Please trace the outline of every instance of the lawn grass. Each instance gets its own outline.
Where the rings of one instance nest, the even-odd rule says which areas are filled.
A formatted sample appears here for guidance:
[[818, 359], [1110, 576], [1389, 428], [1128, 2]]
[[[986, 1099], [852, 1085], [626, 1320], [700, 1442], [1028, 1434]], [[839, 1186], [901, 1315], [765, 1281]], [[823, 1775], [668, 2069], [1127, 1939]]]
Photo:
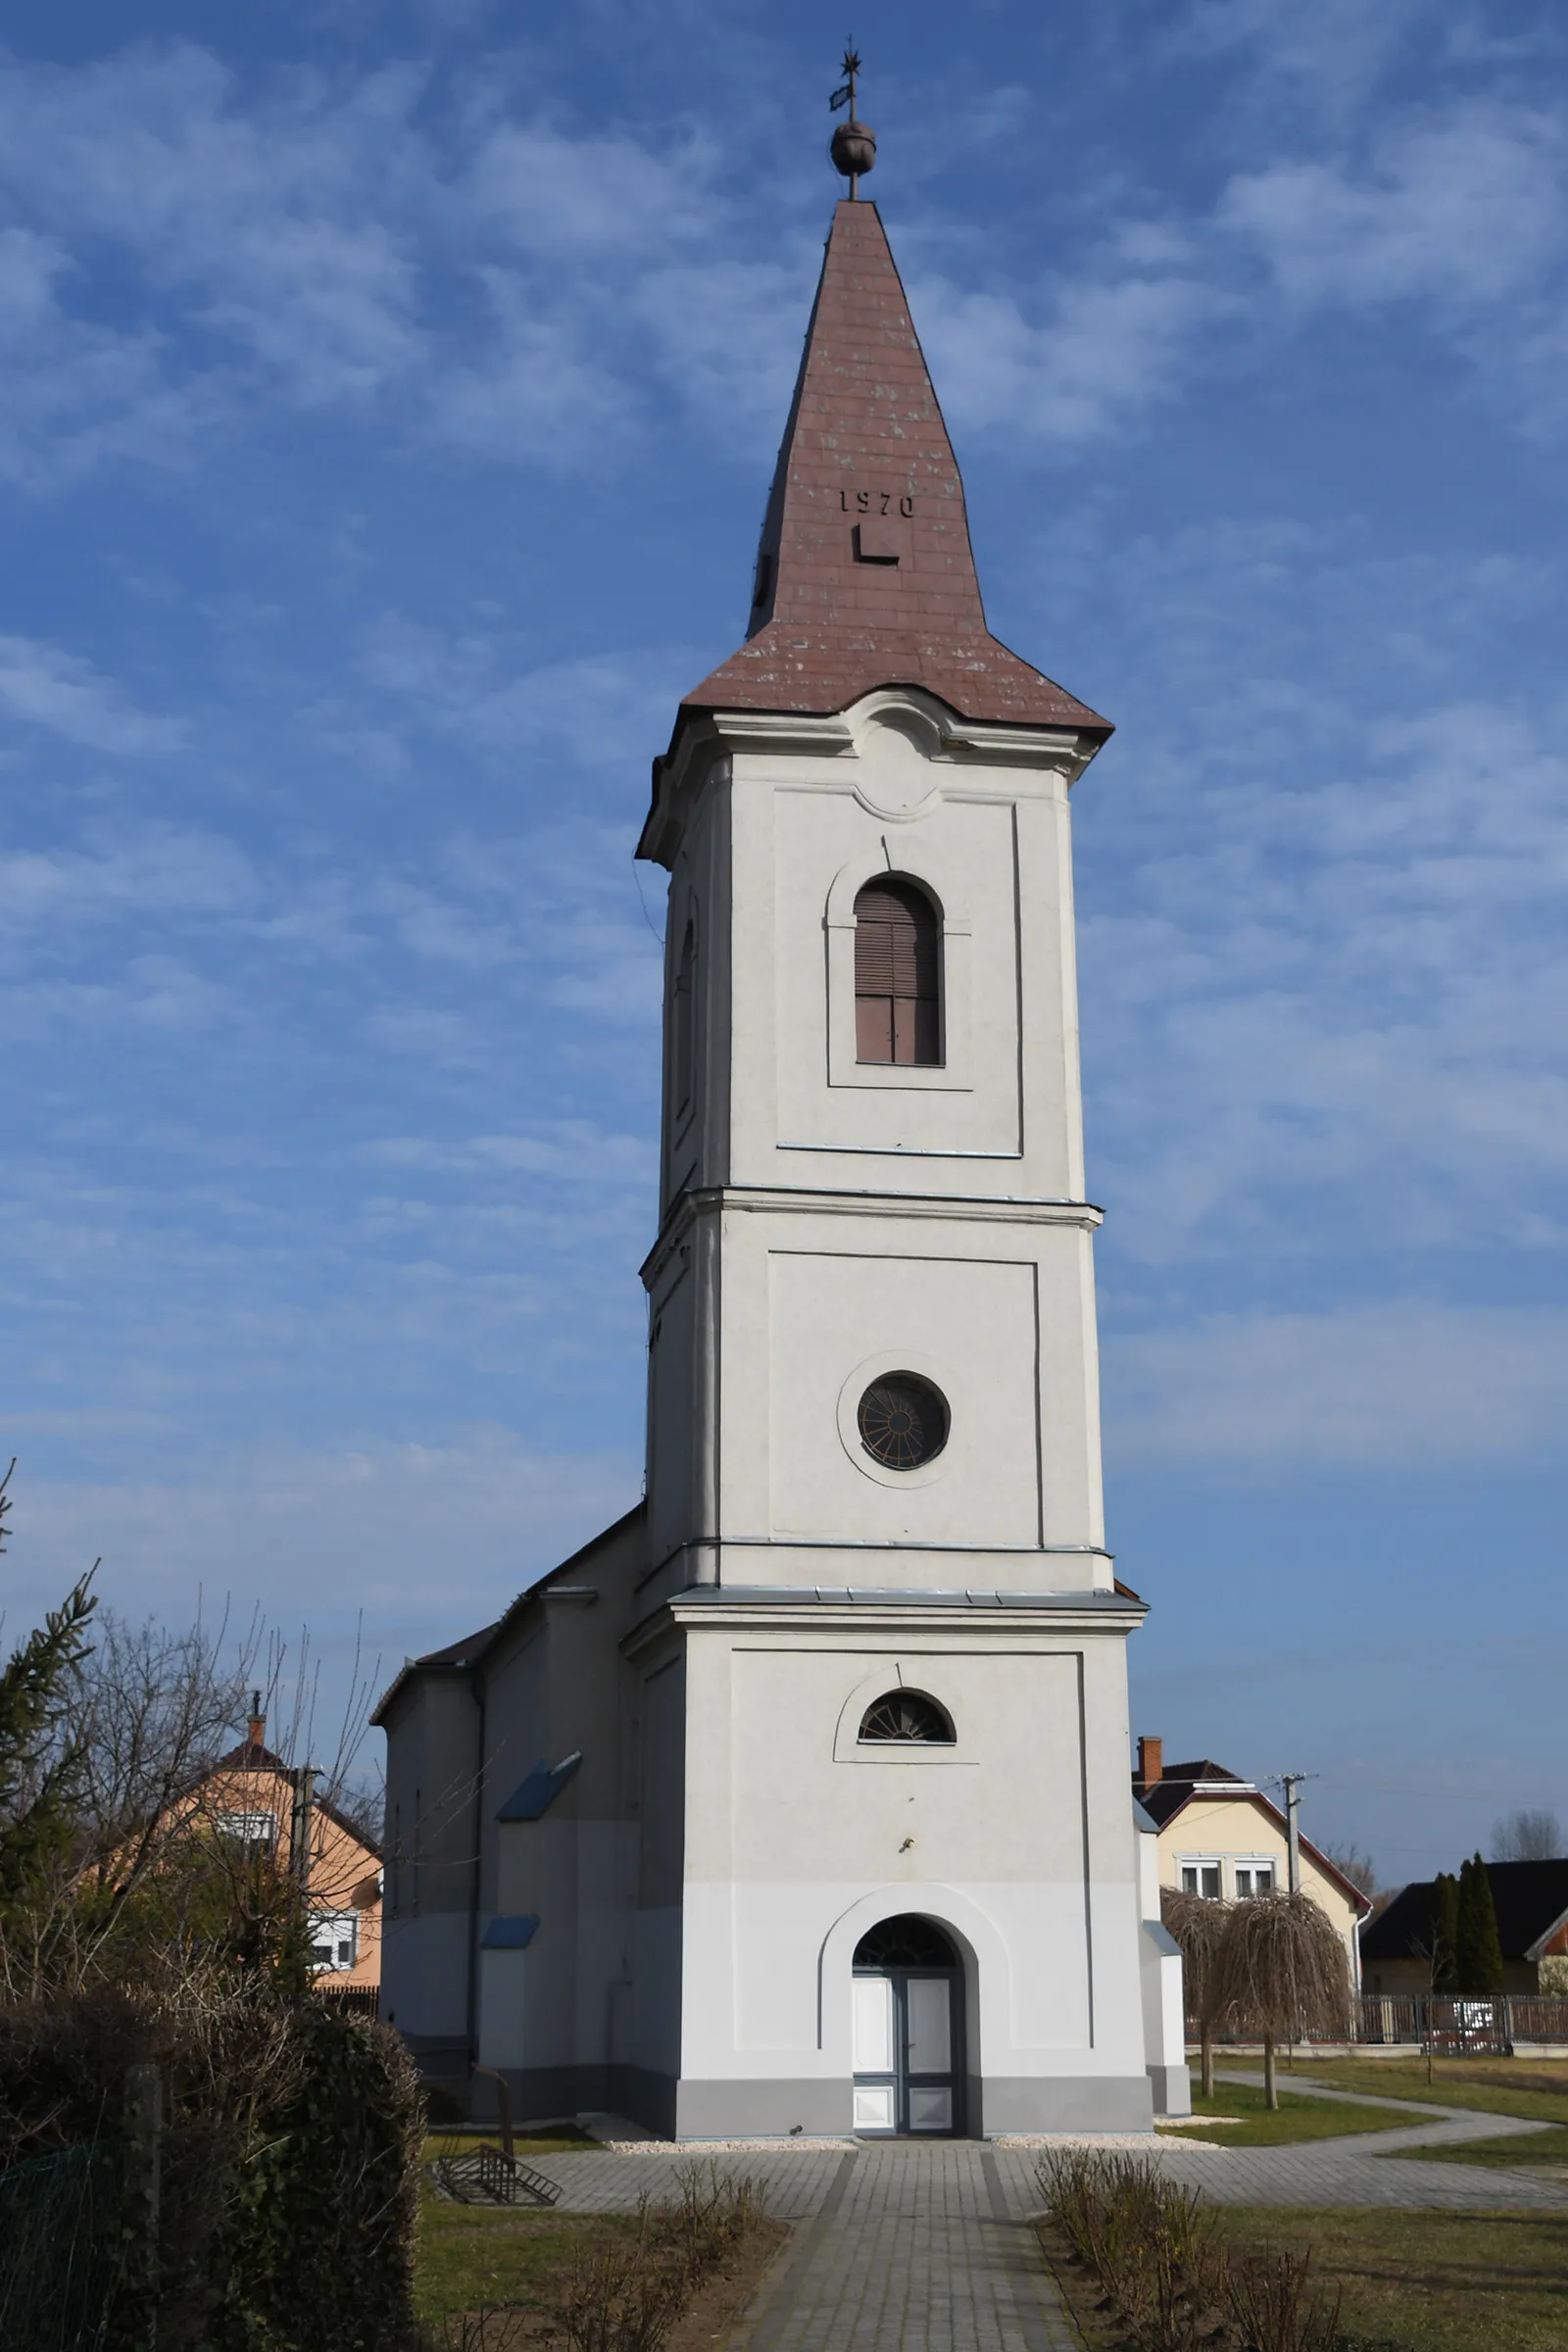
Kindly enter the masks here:
[[434, 2326], [447, 2316], [498, 2303], [518, 2303], [536, 2309], [539, 2296], [579, 2246], [599, 2244], [636, 2230], [636, 2216], [619, 2215], [564, 2216], [540, 2210], [491, 2209], [449, 2202], [427, 2192], [421, 2196], [416, 2246], [415, 2294], [416, 2318]]
[[1421, 2352], [1561, 2352], [1568, 2341], [1568, 2213], [1496, 2210], [1471, 2213], [1380, 2209], [1218, 2208], [1218, 2223], [1225, 2235], [1241, 2244], [1311, 2249], [1315, 2275], [1343, 2291], [1342, 2326]]
[[[1534, 2059], [1434, 2059], [1432, 2084], [1427, 2083], [1427, 2060], [1414, 2055], [1407, 2059], [1321, 2059], [1302, 2051], [1298, 2057], [1298, 2071], [1329, 2086], [1372, 2097], [1383, 2091], [1397, 2098], [1493, 2112], [1568, 2125], [1568, 2061]], [[1250, 2060], [1223, 2062], [1260, 2076]], [[1291, 2076], [1281, 2068], [1281, 2089], [1289, 2087]]]
[[[563, 2341], [555, 2306], [578, 2258], [637, 2237], [643, 2223], [637, 2214], [562, 2215], [553, 2211], [478, 2207], [453, 2203], [425, 2190], [420, 2199], [415, 2279], [415, 2315], [429, 2350], [471, 2342], [463, 2315], [488, 2312], [491, 2320], [481, 2340], [495, 2352], [543, 2352]], [[687, 2301], [664, 2342], [663, 2352], [708, 2352], [728, 2333], [789, 2233], [782, 2223], [760, 2217], [713, 2261], [688, 2279]]]
[[1186, 2127], [1162, 2135], [1172, 2141], [1196, 2141], [1230, 2146], [1272, 2146], [1396, 2129], [1403, 2120], [1396, 2109], [1319, 2099], [1281, 2083], [1281, 2107], [1273, 2113], [1266, 2108], [1261, 2084], [1218, 2083], [1214, 2098], [1206, 2101], [1196, 2088], [1193, 2095], [1193, 2113], [1242, 2119], [1229, 2126], [1217, 2123], [1203, 2130]]
[[1525, 2135], [1392, 2151], [1415, 2161], [1467, 2164], [1505, 2169], [1556, 2168], [1568, 2185], [1568, 2130], [1558, 2126]]

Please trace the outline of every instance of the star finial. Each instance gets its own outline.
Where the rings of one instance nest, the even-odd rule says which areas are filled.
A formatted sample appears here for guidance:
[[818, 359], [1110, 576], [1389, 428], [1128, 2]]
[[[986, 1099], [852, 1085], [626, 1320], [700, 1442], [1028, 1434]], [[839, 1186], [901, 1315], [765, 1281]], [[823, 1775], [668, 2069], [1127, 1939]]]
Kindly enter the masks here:
[[856, 105], [861, 61], [852, 41], [847, 46], [841, 66], [846, 79], [830, 98], [830, 112], [848, 111], [846, 121], [836, 126], [830, 145], [830, 155], [835, 168], [850, 180], [851, 201], [857, 200], [858, 177], [873, 168], [877, 148], [874, 133], [857, 119]]

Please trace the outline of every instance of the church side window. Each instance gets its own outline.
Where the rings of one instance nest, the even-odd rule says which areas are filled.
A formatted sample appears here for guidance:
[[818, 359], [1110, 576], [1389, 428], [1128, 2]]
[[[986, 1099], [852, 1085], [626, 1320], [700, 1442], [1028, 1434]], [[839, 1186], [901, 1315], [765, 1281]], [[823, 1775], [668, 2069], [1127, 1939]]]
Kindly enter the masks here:
[[694, 994], [696, 952], [695, 927], [687, 923], [675, 978], [672, 1013], [672, 1089], [675, 1112], [678, 1116], [689, 1104], [692, 1093], [694, 1054]]
[[941, 934], [937, 910], [920, 886], [901, 877], [882, 877], [865, 885], [855, 900], [857, 1057], [862, 1062], [935, 1066], [941, 1063]]
[[897, 1741], [953, 1744], [956, 1737], [952, 1721], [937, 1701], [924, 1693], [901, 1688], [878, 1698], [866, 1711], [858, 1730], [859, 1742]]

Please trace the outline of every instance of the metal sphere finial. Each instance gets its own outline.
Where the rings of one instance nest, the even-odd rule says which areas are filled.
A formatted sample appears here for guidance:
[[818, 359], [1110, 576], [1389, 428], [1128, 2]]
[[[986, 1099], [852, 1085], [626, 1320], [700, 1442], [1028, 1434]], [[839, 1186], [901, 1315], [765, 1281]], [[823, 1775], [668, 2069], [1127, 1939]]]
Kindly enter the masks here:
[[876, 145], [874, 132], [856, 118], [857, 83], [861, 61], [852, 42], [847, 48], [843, 60], [844, 82], [830, 97], [830, 111], [848, 110], [846, 121], [836, 126], [830, 144], [830, 155], [835, 168], [850, 180], [851, 200], [858, 199], [858, 178], [872, 169], [875, 163]]

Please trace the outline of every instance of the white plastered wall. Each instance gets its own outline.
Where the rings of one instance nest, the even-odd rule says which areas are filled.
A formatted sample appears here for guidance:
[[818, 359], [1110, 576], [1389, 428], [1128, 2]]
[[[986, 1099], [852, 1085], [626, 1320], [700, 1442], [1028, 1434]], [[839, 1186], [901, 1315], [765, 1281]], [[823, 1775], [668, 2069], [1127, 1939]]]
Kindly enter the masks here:
[[[855, 1942], [877, 1920], [909, 1911], [936, 1918], [956, 1935], [969, 1962], [970, 2074], [1008, 2079], [1143, 2075], [1146, 2066], [1136, 1940], [1139, 1900], [1126, 1810], [1120, 1634], [1063, 1638], [1011, 1625], [988, 1637], [959, 1611], [949, 1630], [912, 1623], [893, 1639], [829, 1629], [688, 1631], [689, 1727], [682, 2072], [707, 2080], [850, 2076], [849, 1990]], [[953, 1748], [879, 1753], [845, 1739], [846, 1718], [900, 1683], [927, 1690], [949, 1710], [958, 1736]]]

